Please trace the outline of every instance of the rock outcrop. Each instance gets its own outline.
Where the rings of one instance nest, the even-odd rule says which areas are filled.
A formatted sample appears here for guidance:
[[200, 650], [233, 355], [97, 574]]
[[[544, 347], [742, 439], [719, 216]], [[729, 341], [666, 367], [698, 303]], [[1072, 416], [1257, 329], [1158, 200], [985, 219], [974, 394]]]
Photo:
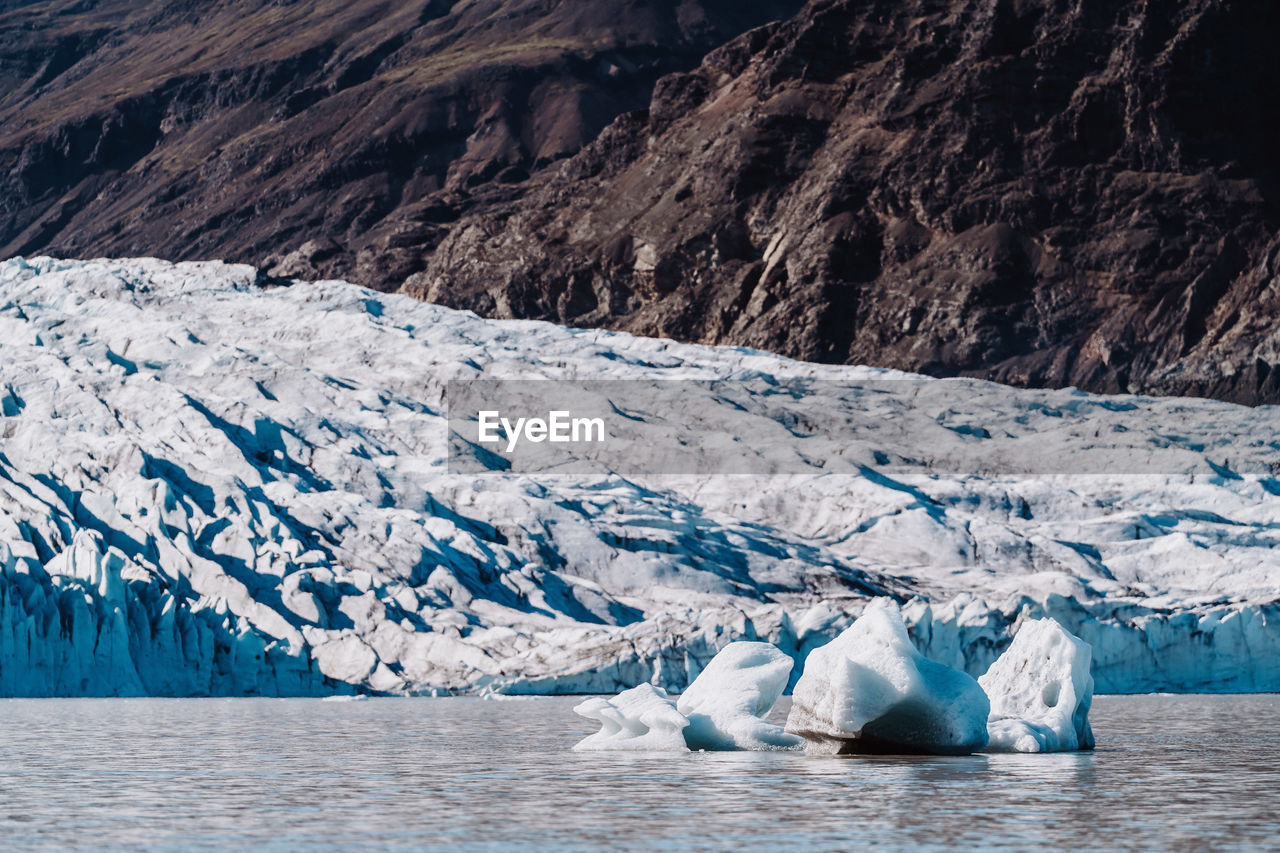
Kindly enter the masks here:
[[584, 5], [531, 0], [306, 3], [236, 0], [206, 3], [44, 0], [0, 5], [0, 255], [213, 257], [253, 263], [278, 278], [339, 277], [501, 317], [543, 318], [700, 342], [750, 345], [805, 359], [985, 377], [1016, 384], [1211, 396], [1245, 403], [1280, 402], [1280, 171], [1271, 152], [1280, 124], [1270, 100], [1280, 81], [1269, 43], [1280, 9], [1218, 0], [1165, 4], [1061, 0], [777, 0], [748, 4], [717, 0], [612, 0]]
[[620, 117], [590, 147], [546, 175], [518, 199], [488, 206], [456, 223], [406, 292], [494, 316], [546, 318], [694, 341], [750, 345], [805, 359], [896, 367], [938, 375], [973, 375], [1018, 384], [1202, 395], [1250, 403], [1280, 402], [1280, 174], [1273, 151], [1279, 123], [1271, 101], [1280, 81], [1270, 42], [1280, 11], [1268, 5], [1198, 0], [1175, 5], [1055, 0], [974, 0], [901, 3], [885, 0], [813, 0], [793, 19], [759, 28], [712, 52], [697, 70], [661, 79], [648, 109]]
[[537, 0], [285, 2], [278, 0], [221, 0], [209, 3], [113, 0], [0, 2], [0, 257], [41, 252], [74, 257], [144, 255], [253, 262], [277, 277], [343, 277], [382, 289], [397, 288], [487, 185], [498, 199], [518, 190], [531, 171], [575, 152], [622, 112], [644, 107], [659, 77], [693, 67], [711, 49], [751, 27], [795, 13], [802, 0], [765, 0], [746, 4], [727, 0], [594, 0], [589, 4]]

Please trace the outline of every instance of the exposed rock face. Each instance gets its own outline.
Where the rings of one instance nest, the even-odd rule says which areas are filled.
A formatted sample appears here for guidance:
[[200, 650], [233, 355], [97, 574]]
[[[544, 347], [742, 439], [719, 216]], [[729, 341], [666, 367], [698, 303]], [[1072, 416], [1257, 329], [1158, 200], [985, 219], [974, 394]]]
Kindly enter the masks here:
[[246, 260], [280, 276], [338, 276], [385, 288], [397, 286], [421, 265], [448, 223], [467, 210], [477, 189], [491, 183], [508, 194], [534, 169], [577, 151], [620, 113], [645, 106], [659, 76], [694, 66], [712, 48], [747, 29], [795, 13], [802, 0], [595, 0], [583, 4], [544, 0], [419, 0], [415, 2], [235, 0], [201, 3], [164, 0], [0, 0], [0, 257], [45, 251], [70, 256], [129, 255]]
[[1066, 0], [814, 0], [792, 20], [757, 29], [712, 52], [698, 70], [661, 79], [648, 110], [622, 116], [587, 149], [541, 178], [524, 197], [488, 207], [456, 224], [406, 292], [496, 316], [538, 317], [698, 341], [752, 345], [802, 358], [991, 377], [1011, 383], [1207, 395], [1245, 402], [1280, 402], [1280, 170], [1274, 153], [1280, 120], [1273, 103], [1280, 73], [1271, 42], [1280, 22], [1280, 6], [1211, 0], [1169, 4]]

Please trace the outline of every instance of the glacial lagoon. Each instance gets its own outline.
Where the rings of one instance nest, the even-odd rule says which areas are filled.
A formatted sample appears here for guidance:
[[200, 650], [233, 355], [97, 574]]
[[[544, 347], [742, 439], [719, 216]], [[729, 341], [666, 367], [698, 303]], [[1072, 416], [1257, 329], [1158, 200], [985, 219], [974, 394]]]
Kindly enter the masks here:
[[[440, 849], [471, 851], [528, 849], [839, 850], [868, 846], [890, 849], [1102, 847], [1251, 849], [1273, 847], [1280, 829], [1280, 696], [1273, 695], [1097, 696], [1091, 716], [1099, 748], [1085, 753], [935, 757], [816, 758], [794, 753], [580, 754], [570, 748], [596, 725], [571, 713], [579, 697], [523, 698], [374, 699], [355, 702], [264, 699], [0, 700], [5, 735], [0, 741], [0, 845], [8, 849], [95, 849], [184, 850], [215, 847], [277, 850]], [[785, 716], [786, 699], [773, 716]]]

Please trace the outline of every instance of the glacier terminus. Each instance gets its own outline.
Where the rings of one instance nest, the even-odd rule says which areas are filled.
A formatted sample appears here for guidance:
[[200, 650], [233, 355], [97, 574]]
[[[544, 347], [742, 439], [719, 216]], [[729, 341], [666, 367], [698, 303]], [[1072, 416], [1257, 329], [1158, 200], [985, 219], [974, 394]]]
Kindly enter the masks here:
[[[838, 462], [789, 475], [456, 472], [447, 466], [446, 384], [474, 379], [732, 380], [817, 382], [810, 404], [855, 423], [866, 418], [857, 381], [920, 378], [867, 368], [807, 364], [743, 348], [698, 346], [526, 321], [496, 321], [335, 281], [264, 287], [255, 268], [230, 264], [15, 258], [0, 264], [0, 689], [5, 696], [176, 696], [617, 692], [641, 683], [678, 693], [732, 640], [770, 642], [795, 662], [788, 687], [801, 677], [805, 656], [850, 626], [873, 599], [892, 599], [921, 654], [975, 677], [987, 672], [1023, 624], [1049, 617], [1090, 646], [1096, 691], [1280, 691], [1280, 468], [1280, 420], [1274, 412], [1203, 400], [1109, 397], [954, 380], [974, 404], [929, 415], [958, 448], [995, 436], [1073, 448], [1139, 440], [1174, 460], [1157, 471], [1092, 470], [1046, 474], [958, 473], [923, 462], [914, 474]], [[726, 402], [710, 394], [689, 404], [708, 423], [729, 423]], [[1085, 409], [1093, 432], [1063, 437], [1060, 427]]]

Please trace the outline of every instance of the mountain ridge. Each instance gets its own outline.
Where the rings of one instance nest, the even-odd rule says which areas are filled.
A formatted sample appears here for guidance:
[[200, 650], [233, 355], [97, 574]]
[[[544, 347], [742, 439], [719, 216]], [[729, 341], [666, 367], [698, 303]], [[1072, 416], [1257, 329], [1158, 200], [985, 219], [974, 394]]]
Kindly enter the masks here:
[[1136, 2], [1106, 4], [1013, 0], [898, 4], [873, 0], [814, 0], [794, 18], [759, 28], [712, 52], [698, 69], [660, 80], [648, 110], [619, 118], [590, 148], [545, 174], [521, 197], [462, 219], [405, 288], [410, 294], [494, 316], [529, 316], [704, 342], [754, 346], [802, 359], [878, 365], [939, 375], [977, 376], [1022, 385], [1211, 396], [1247, 403], [1280, 402], [1280, 340], [1271, 327], [1280, 305], [1280, 169], [1266, 151], [1280, 126], [1264, 100], [1280, 78], [1262, 34], [1280, 21], [1270, 9], [1204, 0], [1169, 9]]
[[586, 6], [540, 0], [285, 3], [254, 0], [175, 4], [118, 0], [41, 0], [0, 5], [0, 256], [46, 252], [68, 257], [148, 255], [254, 263], [268, 280], [341, 278], [499, 317], [537, 318], [698, 342], [748, 345], [811, 361], [872, 364], [942, 376], [971, 376], [1030, 386], [1213, 397], [1253, 405], [1280, 401], [1280, 171], [1269, 151], [1280, 125], [1267, 97], [1280, 83], [1266, 37], [1280, 21], [1272, 7], [1211, 0], [1159, 7], [1136, 0], [1094, 5], [1072, 0], [778, 0], [749, 6], [721, 0], [617, 0]]
[[279, 276], [349, 278], [388, 290], [418, 269], [448, 223], [468, 209], [478, 188], [517, 186], [531, 170], [574, 153], [620, 112], [646, 104], [656, 78], [694, 65], [707, 50], [758, 23], [794, 12], [801, 0], [774, 0], [746, 5], [719, 0], [620, 0], [584, 5], [538, 0], [444, 0], [283, 3], [266, 0], [220, 0], [214, 3], [41, 0], [0, 10], [0, 256], [50, 252], [67, 256], [158, 255], [176, 259], [250, 261]]

